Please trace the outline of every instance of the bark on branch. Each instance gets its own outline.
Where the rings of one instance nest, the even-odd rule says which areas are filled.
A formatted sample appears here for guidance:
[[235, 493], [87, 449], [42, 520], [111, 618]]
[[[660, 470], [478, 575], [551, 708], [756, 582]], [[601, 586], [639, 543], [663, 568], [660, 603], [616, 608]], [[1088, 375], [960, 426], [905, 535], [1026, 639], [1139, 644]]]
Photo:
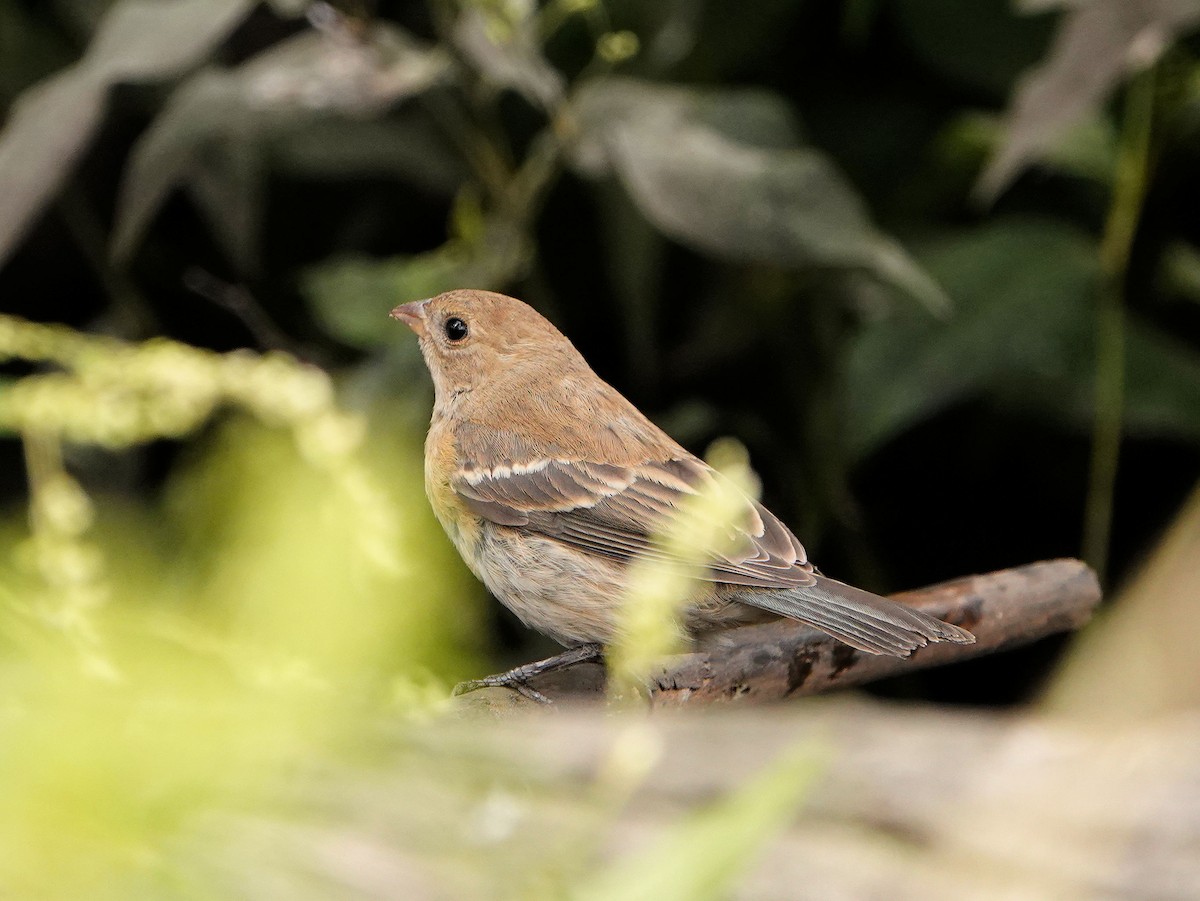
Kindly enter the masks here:
[[[877, 656], [857, 651], [796, 621], [786, 620], [729, 630], [709, 638], [693, 652], [668, 659], [652, 677], [650, 689], [654, 704], [667, 706], [740, 700], [773, 701], [857, 685], [910, 671], [976, 657], [1028, 643], [1052, 634], [1078, 628], [1089, 620], [1102, 595], [1095, 574], [1079, 560], [1059, 559], [973, 576], [897, 594], [893, 598], [972, 631], [978, 640], [974, 645], [931, 644], [906, 659]], [[603, 672], [599, 666], [581, 665], [565, 672], [549, 674], [530, 684], [553, 699], [598, 699], [603, 691]], [[470, 696], [475, 705], [509, 707], [522, 702], [507, 690], [487, 689]]]

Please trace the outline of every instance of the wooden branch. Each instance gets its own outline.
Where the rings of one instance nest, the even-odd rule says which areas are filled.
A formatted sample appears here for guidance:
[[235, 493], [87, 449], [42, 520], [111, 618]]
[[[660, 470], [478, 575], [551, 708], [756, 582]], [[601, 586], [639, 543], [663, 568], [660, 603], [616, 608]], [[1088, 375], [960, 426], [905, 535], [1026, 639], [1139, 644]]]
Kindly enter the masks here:
[[[791, 619], [725, 631], [705, 640], [694, 652], [669, 658], [651, 678], [651, 697], [656, 706], [736, 701], [773, 701], [856, 685], [914, 670], [967, 659], [1026, 644], [1052, 634], [1078, 628], [1089, 620], [1102, 595], [1095, 574], [1079, 560], [1059, 559], [961, 579], [894, 595], [894, 599], [973, 631], [978, 641], [974, 645], [931, 644], [906, 659], [865, 654]], [[552, 699], [600, 699], [604, 686], [603, 669], [594, 665], [583, 665], [536, 679], [531, 684]], [[524, 701], [505, 689], [487, 689], [468, 696], [473, 706], [502, 707], [523, 706]]]

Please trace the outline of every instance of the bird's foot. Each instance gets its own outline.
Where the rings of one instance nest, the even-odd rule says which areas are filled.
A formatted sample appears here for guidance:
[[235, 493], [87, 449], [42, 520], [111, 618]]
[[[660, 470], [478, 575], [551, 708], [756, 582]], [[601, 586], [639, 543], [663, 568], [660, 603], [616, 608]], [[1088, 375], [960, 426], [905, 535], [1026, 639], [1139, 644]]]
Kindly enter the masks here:
[[579, 663], [603, 659], [603, 647], [596, 642], [575, 647], [554, 656], [522, 665], [505, 672], [476, 680], [470, 680], [458, 683], [453, 690], [453, 696], [459, 696], [482, 688], [495, 687], [509, 688], [527, 699], [543, 704], [552, 704], [550, 699], [529, 685], [529, 681], [542, 675], [570, 667]]

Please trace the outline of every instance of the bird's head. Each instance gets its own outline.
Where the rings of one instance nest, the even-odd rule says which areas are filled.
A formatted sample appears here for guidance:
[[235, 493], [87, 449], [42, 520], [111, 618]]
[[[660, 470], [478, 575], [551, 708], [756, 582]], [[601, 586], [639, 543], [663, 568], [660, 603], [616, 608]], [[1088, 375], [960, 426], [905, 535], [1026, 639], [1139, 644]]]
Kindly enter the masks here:
[[423, 356], [432, 376], [439, 401], [446, 401], [456, 394], [474, 389], [482, 383], [520, 377], [532, 368], [553, 370], [583, 364], [582, 358], [563, 334], [531, 307], [516, 299], [488, 291], [464, 289], [447, 292], [429, 299], [404, 304], [391, 311], [391, 316], [405, 323], [418, 335]]

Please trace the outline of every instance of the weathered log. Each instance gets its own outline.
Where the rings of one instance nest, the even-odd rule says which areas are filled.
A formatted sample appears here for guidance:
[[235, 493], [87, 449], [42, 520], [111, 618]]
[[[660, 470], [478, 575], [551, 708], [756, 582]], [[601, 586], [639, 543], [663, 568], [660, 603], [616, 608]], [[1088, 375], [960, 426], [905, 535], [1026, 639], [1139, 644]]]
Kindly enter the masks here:
[[[882, 897], [907, 901], [1091, 898], [1171, 901], [1200, 898], [1200, 716], [1190, 711], [1146, 722], [1090, 723], [1017, 712], [997, 713], [866, 701], [842, 696], [768, 708], [747, 706], [661, 710], [650, 716], [578, 705], [540, 707], [497, 718], [463, 715], [390, 728], [392, 750], [372, 766], [315, 766], [286, 774], [287, 803], [252, 817], [236, 810], [199, 819], [167, 848], [188, 849], [176, 858], [188, 882], [221, 897], [418, 899], [575, 896], [614, 870], [680, 851], [680, 832], [786, 754], [811, 754], [815, 780], [788, 823], [741, 862], [727, 896], [743, 901]], [[698, 867], [714, 848], [700, 844], [681, 866]], [[736, 835], [740, 820], [725, 824]]]

